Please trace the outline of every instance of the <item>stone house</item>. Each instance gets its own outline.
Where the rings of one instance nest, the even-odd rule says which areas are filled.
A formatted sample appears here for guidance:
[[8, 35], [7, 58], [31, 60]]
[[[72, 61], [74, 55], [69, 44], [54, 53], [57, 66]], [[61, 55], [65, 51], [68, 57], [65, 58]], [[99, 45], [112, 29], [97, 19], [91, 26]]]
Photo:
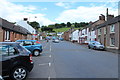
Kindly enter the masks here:
[[90, 40], [91, 41], [96, 41], [96, 31], [93, 29], [96, 27], [100, 24], [104, 23], [105, 21], [105, 16], [101, 14], [102, 15], [98, 17], [100, 18], [96, 21], [94, 22], [89, 22], [89, 24], [83, 28], [83, 29], [79, 31], [79, 41], [77, 41], [81, 44], [88, 44]]
[[[112, 17], [108, 19], [107, 20], [107, 21], [100, 25], [95, 29], [97, 33], [97, 41], [101, 42], [103, 44], [105, 44], [103, 45], [107, 48], [106, 49], [114, 51], [115, 50], [120, 50], [120, 15], [116, 17]], [[120, 51], [119, 52], [120, 54]]]

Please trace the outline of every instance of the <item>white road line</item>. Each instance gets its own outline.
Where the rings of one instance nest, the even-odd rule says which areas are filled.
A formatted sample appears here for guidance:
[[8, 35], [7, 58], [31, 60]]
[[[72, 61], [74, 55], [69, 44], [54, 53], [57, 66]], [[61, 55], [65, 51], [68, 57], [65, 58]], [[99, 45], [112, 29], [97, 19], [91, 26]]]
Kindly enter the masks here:
[[50, 58], [53, 56], [49, 55]]
[[42, 63], [44, 64], [39, 64], [39, 66], [44, 65], [49, 65], [49, 63]]
[[50, 76], [49, 75], [48, 80], [50, 80]]
[[47, 66], [51, 67], [51, 63], [50, 62], [48, 63], [39, 64], [39, 66], [44, 65], [49, 65]]
[[51, 44], [50, 46], [50, 53], [51, 51]]
[[49, 67], [51, 67], [51, 63], [49, 61]]

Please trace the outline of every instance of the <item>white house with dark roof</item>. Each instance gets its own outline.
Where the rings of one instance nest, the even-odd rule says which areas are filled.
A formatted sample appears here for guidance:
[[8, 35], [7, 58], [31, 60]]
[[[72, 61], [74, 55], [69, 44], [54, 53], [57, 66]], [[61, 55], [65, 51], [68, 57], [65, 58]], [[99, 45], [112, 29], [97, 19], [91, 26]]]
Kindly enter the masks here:
[[36, 30], [31, 26], [26, 22], [28, 21], [22, 20], [18, 22], [16, 22], [16, 25], [19, 25], [25, 28], [32, 34], [36, 34]]

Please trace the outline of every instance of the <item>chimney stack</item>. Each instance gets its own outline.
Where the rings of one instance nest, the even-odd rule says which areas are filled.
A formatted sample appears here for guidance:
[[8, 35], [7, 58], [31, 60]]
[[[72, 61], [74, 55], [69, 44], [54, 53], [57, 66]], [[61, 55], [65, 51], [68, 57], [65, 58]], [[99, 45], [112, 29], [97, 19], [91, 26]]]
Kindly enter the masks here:
[[99, 20], [104, 20], [105, 22], [105, 17], [102, 13], [100, 17], [99, 15]]
[[115, 15], [111, 15], [108, 13], [108, 9], [107, 7], [106, 15], [106, 19], [107, 21], [115, 17], [113, 16]]
[[29, 19], [27, 18], [22, 19], [25, 21], [26, 21]]
[[108, 15], [107, 17], [107, 21], [115, 17], [113, 16], [115, 15]]

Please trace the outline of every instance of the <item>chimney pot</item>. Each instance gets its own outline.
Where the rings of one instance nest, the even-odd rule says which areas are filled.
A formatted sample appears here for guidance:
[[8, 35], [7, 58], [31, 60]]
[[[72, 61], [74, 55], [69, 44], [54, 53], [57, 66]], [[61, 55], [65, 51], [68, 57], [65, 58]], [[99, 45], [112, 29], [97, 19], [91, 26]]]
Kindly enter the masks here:
[[25, 21], [26, 21], [29, 19], [27, 18], [22, 19]]

